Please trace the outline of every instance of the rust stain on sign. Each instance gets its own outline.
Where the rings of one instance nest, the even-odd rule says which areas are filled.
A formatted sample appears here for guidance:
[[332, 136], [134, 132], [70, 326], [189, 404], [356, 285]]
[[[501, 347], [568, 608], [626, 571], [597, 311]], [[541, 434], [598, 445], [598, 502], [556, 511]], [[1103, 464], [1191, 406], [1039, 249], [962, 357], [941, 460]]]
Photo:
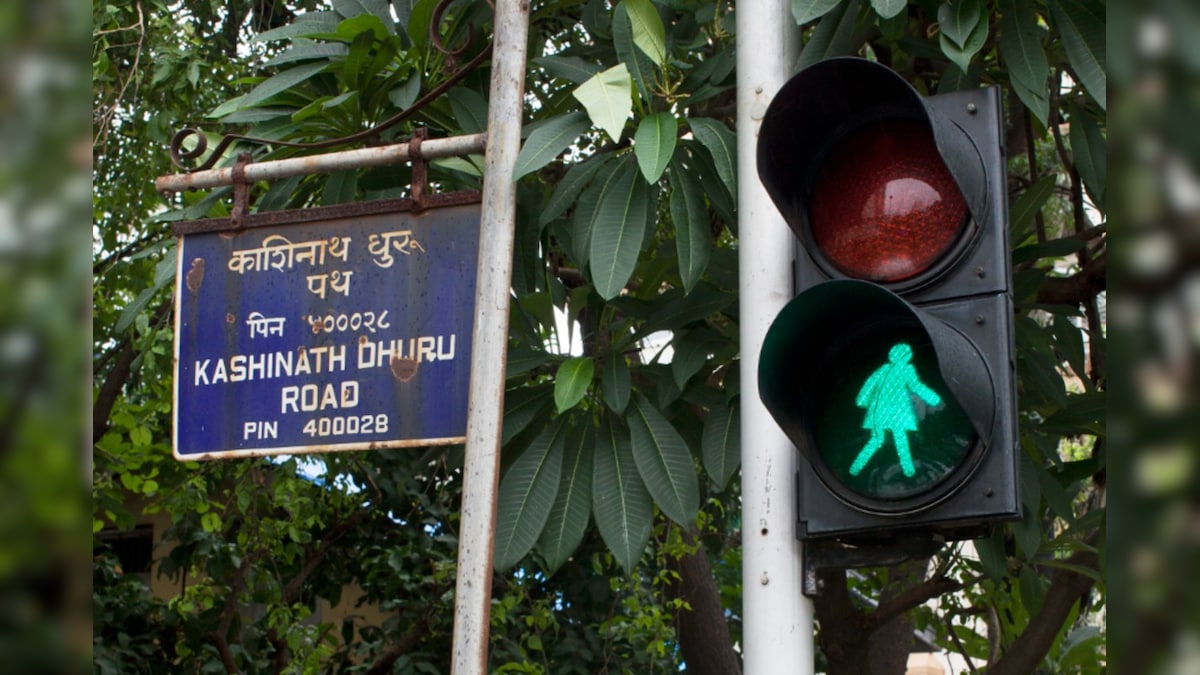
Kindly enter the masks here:
[[203, 258], [198, 257], [193, 259], [191, 267], [185, 276], [185, 284], [188, 289], [194, 293], [198, 291], [203, 282], [205, 263]]
[[394, 355], [392, 355], [389, 361], [391, 371], [395, 378], [403, 382], [409, 382], [415, 375], [418, 368], [418, 362], [411, 358], [400, 358]]

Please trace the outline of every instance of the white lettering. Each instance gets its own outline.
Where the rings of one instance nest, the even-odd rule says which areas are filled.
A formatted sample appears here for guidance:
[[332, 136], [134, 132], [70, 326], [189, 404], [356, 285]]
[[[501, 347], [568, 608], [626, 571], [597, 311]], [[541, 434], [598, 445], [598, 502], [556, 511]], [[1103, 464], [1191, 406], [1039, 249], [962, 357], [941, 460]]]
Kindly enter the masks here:
[[356, 407], [359, 403], [359, 382], [351, 380], [335, 384], [320, 385], [316, 384], [294, 385], [285, 386], [281, 390], [281, 414], [292, 412], [315, 412], [330, 409], [346, 409]]
[[198, 361], [195, 362], [195, 386], [199, 386], [202, 384], [209, 384], [207, 369], [212, 359], [206, 359], [202, 362]]

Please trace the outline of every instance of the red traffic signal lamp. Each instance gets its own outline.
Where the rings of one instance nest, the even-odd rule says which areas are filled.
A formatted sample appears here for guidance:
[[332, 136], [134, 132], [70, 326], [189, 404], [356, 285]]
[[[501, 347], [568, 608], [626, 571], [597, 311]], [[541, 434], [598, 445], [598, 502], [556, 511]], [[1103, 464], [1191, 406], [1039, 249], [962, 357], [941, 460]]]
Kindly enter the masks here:
[[976, 537], [996, 521], [1019, 516], [1012, 313], [1001, 108], [997, 88], [924, 97], [886, 66], [854, 57], [820, 61], [796, 75], [781, 88], [763, 118], [756, 155], [760, 180], [797, 237], [795, 296], [779, 314], [765, 337], [759, 364], [759, 394], [766, 407], [803, 456], [798, 477], [799, 537], [864, 544], [919, 538], [939, 540]]

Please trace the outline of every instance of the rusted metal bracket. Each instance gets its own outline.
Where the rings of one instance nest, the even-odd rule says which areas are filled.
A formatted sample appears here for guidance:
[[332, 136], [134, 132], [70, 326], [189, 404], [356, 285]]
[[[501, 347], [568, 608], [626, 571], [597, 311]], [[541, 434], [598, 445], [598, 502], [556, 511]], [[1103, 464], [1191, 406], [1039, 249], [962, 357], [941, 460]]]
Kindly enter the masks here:
[[245, 174], [246, 166], [252, 162], [252, 157], [250, 153], [244, 152], [238, 155], [231, 173], [234, 197], [233, 207], [230, 218], [233, 229], [241, 229], [246, 221], [249, 214], [249, 184], [246, 179]]
[[411, 189], [410, 197], [413, 205], [412, 212], [418, 213], [426, 209], [426, 191], [428, 180], [428, 162], [422, 153], [421, 146], [428, 136], [428, 130], [424, 127], [416, 128], [409, 142], [409, 157], [412, 164]]

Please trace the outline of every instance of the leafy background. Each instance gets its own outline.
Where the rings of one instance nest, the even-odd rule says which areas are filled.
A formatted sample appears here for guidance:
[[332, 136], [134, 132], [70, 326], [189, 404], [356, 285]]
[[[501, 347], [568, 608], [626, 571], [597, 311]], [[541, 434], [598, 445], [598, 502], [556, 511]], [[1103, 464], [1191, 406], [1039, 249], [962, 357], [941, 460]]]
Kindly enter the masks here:
[[[641, 672], [702, 663], [691, 650], [722, 629], [726, 659], [739, 636], [736, 229], [733, 105], [734, 7], [724, 3], [560, 1], [534, 4], [519, 206], [491, 665], [503, 672]], [[228, 190], [182, 195], [165, 204], [153, 191], [152, 178], [171, 171], [161, 148], [185, 124], [305, 142], [355, 133], [407, 108], [483, 47], [478, 39], [458, 58], [438, 50], [428, 36], [433, 2], [164, 2], [93, 3], [93, 529], [128, 528], [147, 512], [171, 516], [157, 572], [186, 582], [186, 590], [170, 600], [152, 597], [99, 546], [92, 564], [94, 669], [105, 672], [180, 670], [443, 672], [448, 643], [461, 449], [413, 454], [364, 453], [324, 457], [324, 484], [302, 477], [299, 460], [178, 464], [169, 454], [171, 220], [227, 214]], [[1195, 202], [1177, 178], [1196, 167], [1189, 27], [1197, 25], [1190, 10], [1172, 5], [1126, 17], [1108, 38], [1105, 4], [1081, 0], [924, 2], [794, 1], [791, 13], [805, 36], [797, 68], [830, 55], [857, 53], [888, 63], [926, 93], [998, 83], [1006, 96], [1021, 392], [1026, 519], [978, 543], [978, 559], [954, 547], [932, 562], [923, 584], [886, 569], [846, 579], [847, 592], [899, 612], [890, 599], [933, 581], [960, 588], [935, 611], [921, 605], [906, 620], [943, 647], [1007, 669], [1034, 632], [1052, 636], [1035, 665], [1047, 672], [1099, 672], [1110, 548], [1141, 585], [1124, 606], [1146, 620], [1113, 631], [1113, 651], [1138, 643], [1143, 668], [1166, 667], [1178, 629], [1194, 628], [1196, 608], [1175, 603], [1196, 552], [1185, 534], [1193, 506], [1194, 423], [1192, 311], [1185, 291]], [[404, 168], [285, 180], [256, 188], [258, 211], [402, 195], [410, 178]], [[1118, 256], [1142, 301], [1124, 305], [1116, 370], [1106, 361], [1107, 160], [1125, 158], [1116, 182], [1123, 221], [1141, 225]], [[419, 124], [435, 136], [482, 131], [488, 71], [482, 67], [373, 143], [403, 139]], [[1134, 545], [1111, 548], [1105, 540], [1108, 371], [1123, 372], [1115, 438], [1134, 506], [1112, 529]], [[29, 306], [13, 310], [20, 333], [60, 315], [66, 323], [41, 329], [48, 339], [72, 339], [71, 312], [45, 313], [26, 272], [44, 235], [25, 228], [4, 269]], [[382, 626], [305, 622], [315, 598], [338, 599], [349, 581], [392, 617]], [[490, 33], [490, 14], [483, 3], [455, 3], [438, 28], [449, 45]], [[479, 184], [479, 157], [436, 162], [430, 178], [444, 190]], [[1108, 72], [1121, 89], [1119, 122], [1138, 130], [1107, 150]], [[1038, 626], [1057, 589], [1075, 588], [1086, 603]], [[58, 430], [57, 419], [22, 408], [32, 397], [19, 388], [6, 395], [22, 419]], [[668, 330], [673, 358], [643, 359], [644, 340]], [[823, 665], [837, 669], [835, 619], [822, 620]], [[48, 530], [25, 522], [14, 530], [13, 556]], [[71, 443], [51, 434], [10, 447], [62, 446], [55, 456], [71, 457]], [[245, 145], [260, 160], [294, 155], [297, 149]], [[50, 266], [42, 273], [72, 298], [70, 275]], [[29, 371], [39, 360], [21, 355], [4, 363]], [[684, 586], [703, 579], [707, 597]], [[332, 488], [351, 480], [362, 492]]]

